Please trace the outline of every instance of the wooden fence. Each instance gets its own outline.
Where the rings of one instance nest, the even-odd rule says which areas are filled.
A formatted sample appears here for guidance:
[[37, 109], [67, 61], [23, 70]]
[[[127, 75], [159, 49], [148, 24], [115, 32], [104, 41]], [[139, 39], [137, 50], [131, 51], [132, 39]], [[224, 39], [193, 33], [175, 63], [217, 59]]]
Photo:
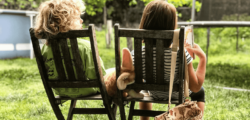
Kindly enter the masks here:
[[180, 26], [193, 25], [195, 27], [200, 27], [207, 28], [207, 39], [206, 56], [208, 62], [208, 52], [209, 48], [210, 32], [210, 28], [213, 27], [236, 27], [237, 29], [237, 34], [236, 49], [238, 52], [238, 38], [239, 32], [238, 27], [250, 27], [250, 21], [195, 21], [191, 22], [178, 22], [179, 27]]

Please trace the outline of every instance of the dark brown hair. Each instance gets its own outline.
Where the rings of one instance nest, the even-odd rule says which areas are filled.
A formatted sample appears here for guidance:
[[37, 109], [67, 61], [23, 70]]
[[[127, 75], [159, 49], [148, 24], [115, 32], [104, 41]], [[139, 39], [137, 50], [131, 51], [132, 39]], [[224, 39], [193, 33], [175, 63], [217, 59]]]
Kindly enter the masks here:
[[[177, 23], [176, 8], [171, 4], [163, 0], [156, 0], [149, 3], [148, 4], [144, 9], [143, 13], [139, 27], [141, 29], [158, 30], [173, 30], [177, 28]], [[172, 40], [170, 40], [164, 45], [169, 46], [170, 46], [172, 42]]]

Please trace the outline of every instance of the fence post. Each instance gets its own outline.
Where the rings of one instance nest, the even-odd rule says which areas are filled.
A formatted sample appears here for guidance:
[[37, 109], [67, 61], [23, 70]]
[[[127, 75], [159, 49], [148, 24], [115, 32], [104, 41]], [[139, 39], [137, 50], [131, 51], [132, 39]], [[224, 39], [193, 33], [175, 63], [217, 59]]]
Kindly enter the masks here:
[[236, 46], [236, 50], [238, 54], [238, 42], [239, 32], [239, 28], [237, 26], [237, 37]]
[[206, 62], [208, 62], [208, 52], [209, 46], [210, 32], [210, 27], [207, 27], [207, 41], [206, 54], [206, 60], [207, 58]]
[[[240, 3], [240, 0], [237, 0], [237, 21], [239, 21], [239, 9], [240, 5], [239, 7]], [[236, 51], [238, 54], [238, 41], [239, 33], [239, 29], [237, 25], [237, 36], [236, 47]]]
[[131, 52], [133, 49], [133, 45], [132, 38], [130, 37], [126, 37], [127, 39], [127, 47]]
[[[36, 17], [36, 14], [27, 14], [25, 15], [30, 17], [30, 28], [33, 28], [34, 26], [34, 21], [33, 20], [35, 15]], [[30, 39], [30, 59], [33, 59], [34, 57], [34, 53], [32, 43]]]
[[107, 24], [106, 29], [107, 33], [106, 34], [106, 48], [110, 48], [111, 47], [112, 35], [112, 20], [107, 20]]
[[192, 22], [195, 21], [195, 4], [196, 0], [193, 0], [192, 7], [191, 20]]
[[106, 5], [105, 3], [103, 10], [103, 23], [105, 26], [106, 28], [107, 20], [107, 12], [106, 8], [107, 10]]

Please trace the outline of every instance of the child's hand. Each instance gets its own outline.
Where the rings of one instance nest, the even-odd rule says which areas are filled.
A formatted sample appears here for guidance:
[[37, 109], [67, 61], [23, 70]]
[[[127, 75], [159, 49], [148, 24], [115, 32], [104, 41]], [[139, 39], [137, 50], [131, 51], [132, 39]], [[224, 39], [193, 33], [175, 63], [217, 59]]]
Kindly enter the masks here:
[[185, 46], [186, 50], [188, 51], [192, 58], [194, 58], [193, 55], [195, 54], [201, 59], [206, 59], [206, 55], [205, 54], [198, 44], [194, 44], [194, 45], [193, 49], [191, 46]]

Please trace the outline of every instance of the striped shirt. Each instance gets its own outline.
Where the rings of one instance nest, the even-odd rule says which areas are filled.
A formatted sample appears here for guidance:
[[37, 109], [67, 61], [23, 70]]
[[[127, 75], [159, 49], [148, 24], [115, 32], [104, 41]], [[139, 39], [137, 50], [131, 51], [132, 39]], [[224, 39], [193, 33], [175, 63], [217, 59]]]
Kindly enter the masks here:
[[[164, 51], [164, 78], [166, 82], [167, 83], [168, 83], [170, 79], [171, 63], [171, 48], [166, 48]], [[168, 97], [169, 92], [157, 91], [149, 91], [149, 95], [150, 95], [155, 99], [167, 100], [169, 96]], [[174, 83], [179, 83], [179, 77], [178, 79], [179, 69], [179, 50], [177, 53], [176, 65], [175, 72]], [[143, 79], [147, 78], [146, 77], [145, 64], [145, 47], [143, 47], [142, 50], [142, 67]], [[154, 46], [153, 51], [153, 68], [154, 80], [156, 77], [156, 49]], [[185, 50], [187, 62], [187, 64], [191, 63], [193, 59], [190, 55], [187, 50]], [[179, 95], [179, 92], [173, 92], [172, 95], [172, 99], [178, 99]], [[134, 51], [132, 51], [131, 53], [133, 60], [133, 64], [134, 62]], [[190, 93], [191, 95], [191, 92]]]

